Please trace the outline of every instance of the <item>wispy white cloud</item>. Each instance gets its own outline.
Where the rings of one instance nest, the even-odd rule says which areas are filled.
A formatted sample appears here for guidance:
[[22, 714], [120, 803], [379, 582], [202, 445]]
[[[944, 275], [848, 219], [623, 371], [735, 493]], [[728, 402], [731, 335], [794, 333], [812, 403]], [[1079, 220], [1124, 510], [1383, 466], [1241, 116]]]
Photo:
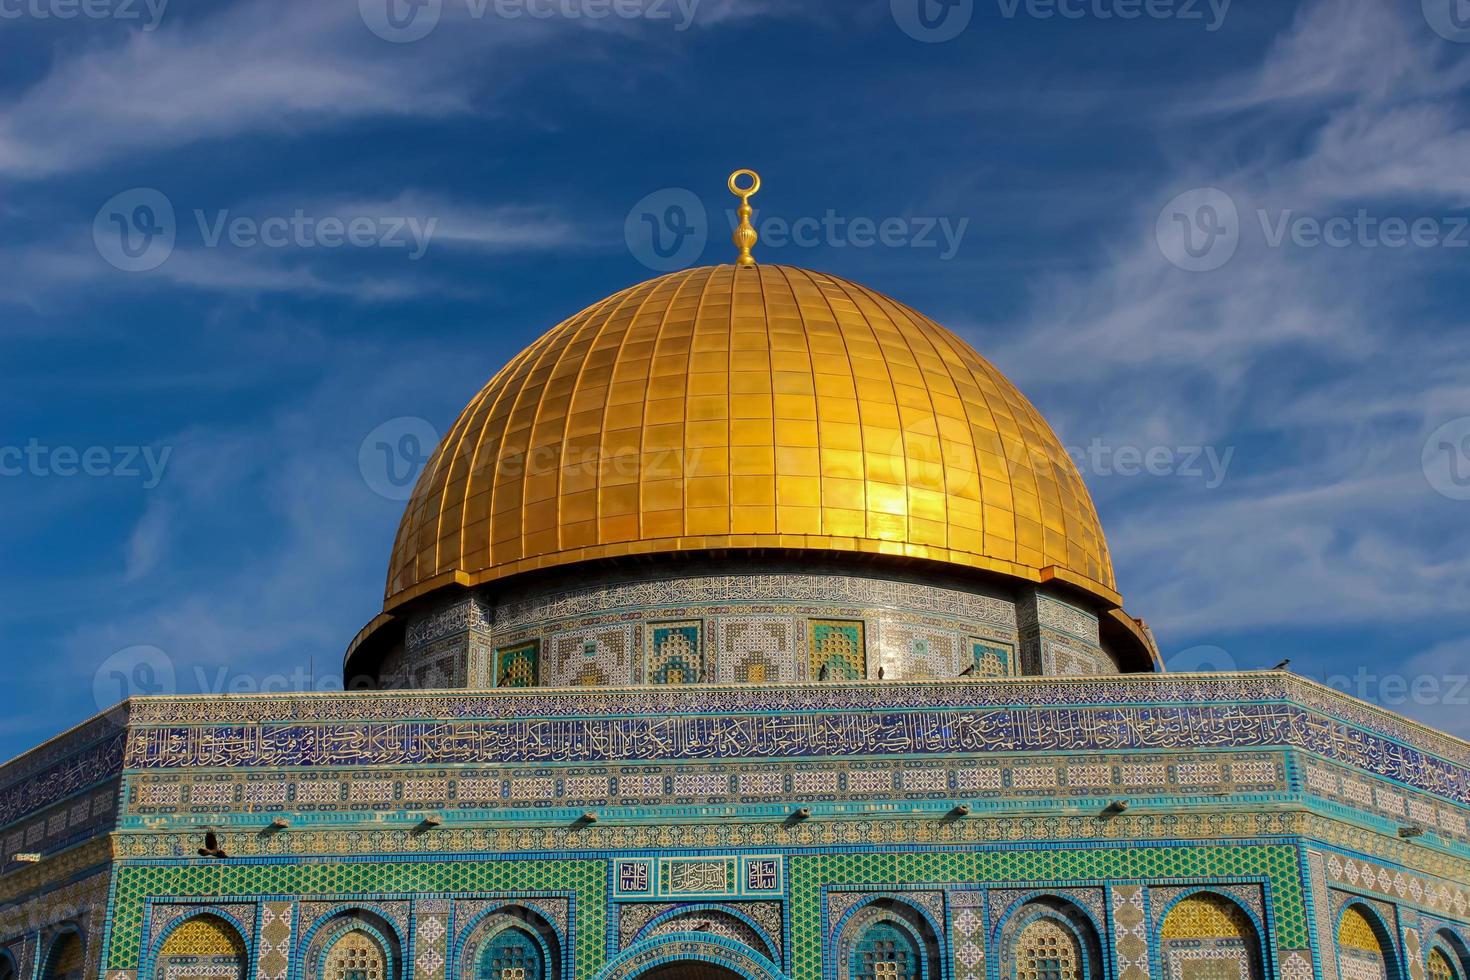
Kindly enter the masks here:
[[168, 506], [155, 497], [146, 508], [142, 517], [136, 524], [128, 540], [124, 576], [124, 580], [130, 582], [136, 581], [153, 570], [165, 556], [170, 532], [170, 511]]
[[582, 234], [557, 208], [523, 204], [487, 205], [457, 201], [443, 195], [412, 191], [406, 191], [388, 200], [359, 200], [332, 204], [318, 210], [348, 220], [360, 216], [412, 216], [421, 228], [428, 228], [429, 248], [462, 248], [491, 251], [552, 249], [583, 244]]
[[340, 674], [340, 656], [355, 630], [377, 611], [387, 554], [401, 503], [376, 495], [359, 469], [358, 449], [363, 437], [377, 425], [402, 413], [402, 404], [422, 403], [421, 391], [482, 373], [458, 353], [406, 341], [398, 346], [339, 345], [319, 380], [249, 420], [192, 427], [167, 439], [173, 450], [167, 477], [157, 488], [132, 534], [120, 544], [127, 566], [111, 576], [94, 576], [88, 587], [107, 593], [126, 583], [129, 603], [80, 622], [59, 642], [60, 652], [72, 672], [86, 678], [117, 651], [145, 644], [163, 651], [174, 669], [177, 690], [191, 692], [230, 682], [244, 690], [263, 683], [300, 684], [310, 662], [320, 682]]
[[[1352, 215], [1361, 206], [1384, 216], [1436, 216], [1466, 202], [1470, 130], [1456, 102], [1470, 79], [1409, 10], [1365, 0], [1310, 2], [1256, 69], [1189, 98], [1164, 124], [1207, 130], [1209, 142], [1187, 147], [1153, 193], [1135, 202], [1133, 234], [1114, 237], [1105, 262], [1087, 274], [1054, 276], [1037, 286], [1031, 308], [992, 350], [996, 360], [1041, 401], [1069, 444], [1095, 437], [1144, 445], [1212, 444], [1235, 449], [1234, 468], [1220, 490], [1206, 492], [1186, 483], [1093, 478], [1130, 606], [1155, 624], [1165, 645], [1242, 629], [1424, 621], [1465, 624], [1470, 604], [1470, 560], [1445, 546], [1464, 528], [1465, 510], [1433, 492], [1420, 465], [1426, 434], [1448, 419], [1470, 414], [1470, 351], [1461, 322], [1424, 322], [1426, 284], [1459, 257], [1446, 251], [1271, 247], [1260, 230], [1258, 211]], [[1170, 266], [1154, 240], [1154, 221], [1166, 201], [1189, 187], [1225, 188], [1240, 208], [1241, 246], [1231, 262], [1216, 271], [1193, 273]], [[1430, 333], [1445, 338], [1430, 351], [1414, 345]]]
[[466, 89], [446, 82], [445, 73], [454, 69], [425, 58], [410, 71], [395, 63], [394, 52], [354, 42], [363, 28], [353, 5], [268, 2], [238, 4], [190, 23], [169, 23], [154, 32], [129, 32], [121, 44], [99, 47], [57, 61], [44, 78], [15, 96], [0, 114], [0, 175], [28, 179], [86, 168], [120, 154], [159, 151], [207, 139], [251, 133], [289, 131], [303, 125], [374, 116], [442, 115], [469, 111]]
[[[791, 16], [789, 5], [753, 0], [648, 0], [648, 5], [667, 17], [503, 17], [484, 3], [446, 2], [442, 26], [416, 43], [393, 44], [372, 35], [356, 3], [304, 3], [287, 0], [237, 3], [190, 20], [167, 20], [157, 30], [127, 33], [123, 41], [60, 58], [40, 80], [14, 95], [0, 112], [0, 177], [34, 179], [86, 169], [126, 154], [152, 154], [205, 140], [311, 130], [362, 119], [469, 115], [493, 109], [496, 80], [516, 80], [520, 71], [536, 68], [535, 58], [513, 58], [516, 51], [536, 52], [575, 30], [659, 37], [675, 29], [709, 29], [768, 16]], [[577, 52], [562, 45], [562, 57]]]

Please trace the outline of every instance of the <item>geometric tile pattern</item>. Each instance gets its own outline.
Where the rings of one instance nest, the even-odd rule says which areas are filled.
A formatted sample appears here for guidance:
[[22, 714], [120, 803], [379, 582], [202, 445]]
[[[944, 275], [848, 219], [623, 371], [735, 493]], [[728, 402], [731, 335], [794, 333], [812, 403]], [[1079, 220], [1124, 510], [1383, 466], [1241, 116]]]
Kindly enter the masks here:
[[[658, 572], [638, 573], [649, 577], [571, 588], [562, 583], [516, 595], [497, 610], [493, 645], [502, 648], [539, 640], [542, 646], [542, 686], [621, 686], [650, 683], [646, 638], [655, 627], [672, 622], [700, 622], [706, 643], [700, 677], [724, 683], [763, 683], [759, 677], [790, 682], [811, 678], [804, 636], [810, 618], [865, 623], [870, 639], [881, 637], [874, 658], [891, 678], [953, 677], [968, 654], [966, 637], [978, 634], [1010, 647], [1016, 643], [1014, 602], [998, 597], [959, 591], [948, 583], [893, 582], [834, 569], [829, 573], [793, 565], [752, 568], [742, 561], [739, 575], [708, 573], [720, 565], [703, 565], [686, 579], [669, 580]], [[1097, 630], [1095, 616], [1088, 615], [1095, 647]]]
[[260, 924], [257, 948], [257, 963], [256, 976], [261, 980], [285, 980], [289, 965], [292, 942], [293, 905], [289, 902], [274, 901], [262, 903], [259, 918]]
[[1114, 948], [1116, 956], [1116, 975], [1119, 980], [1148, 980], [1150, 975], [1149, 962], [1149, 941], [1145, 914], [1144, 887], [1139, 885], [1117, 885], [1110, 890]]
[[[988, 712], [975, 710], [1019, 680], [980, 684], [947, 682], [932, 689], [920, 682], [861, 691], [858, 698], [839, 686], [840, 705], [823, 706], [820, 689], [764, 689], [755, 713], [725, 713], [756, 688], [739, 684], [727, 690], [667, 686], [659, 691], [688, 690], [688, 702], [661, 711], [660, 696], [646, 692], [597, 691], [598, 706], [588, 712], [577, 705], [578, 691], [557, 691], [515, 706], [518, 717], [494, 718], [466, 714], [508, 708], [498, 694], [465, 694], [426, 717], [404, 694], [391, 721], [290, 720], [244, 729], [238, 723], [134, 728], [126, 752], [132, 769], [222, 768], [341, 765], [454, 764], [470, 762], [593, 763], [615, 757], [661, 760], [726, 758], [735, 743], [745, 757], [845, 756], [1130, 750], [1156, 748], [1162, 738], [1198, 749], [1285, 746], [1331, 755], [1353, 755], [1355, 764], [1383, 776], [1413, 781], [1458, 802], [1470, 796], [1470, 768], [1402, 746], [1390, 748], [1372, 734], [1322, 722], [1291, 704], [1167, 704], [1071, 707], [1060, 704]], [[829, 665], [859, 655], [860, 623], [815, 631], [830, 654]], [[928, 704], [919, 724], [896, 708], [906, 698]], [[792, 726], [781, 702], [813, 717], [810, 725]], [[527, 717], [531, 702], [575, 717]], [[699, 717], [688, 710], [699, 703], [720, 705], [720, 713]], [[1100, 679], [1077, 688], [1095, 694], [1106, 681]], [[634, 716], [598, 717], [616, 706]], [[844, 732], [839, 740], [827, 735], [831, 725]], [[864, 709], [862, 698], [880, 702]]]
[[543, 685], [557, 687], [587, 686], [592, 687], [614, 685], [632, 676], [631, 652], [637, 643], [638, 626], [624, 624], [556, 632], [548, 641], [552, 652], [549, 663], [544, 665]]
[[[423, 768], [354, 767], [305, 773], [244, 771], [230, 774], [167, 771], [127, 775], [128, 797], [124, 827], [138, 827], [160, 814], [230, 814], [255, 801], [269, 801], [259, 808], [345, 815], [400, 809], [495, 811], [526, 808], [528, 799], [587, 809], [615, 802], [648, 806], [678, 804], [696, 796], [703, 803], [747, 804], [787, 792], [816, 792], [824, 779], [826, 791], [854, 801], [922, 800], [984, 793], [988, 799], [1053, 801], [1104, 796], [1289, 793], [1286, 764], [1280, 753], [1240, 752], [1227, 765], [1204, 753], [1095, 753], [1084, 762], [1015, 754], [993, 760], [959, 756], [937, 761], [828, 758], [815, 777], [810, 763], [766, 761], [628, 766]], [[169, 789], [172, 802], [159, 803], [158, 789]]]
[[984, 919], [970, 902], [979, 898], [979, 892], [956, 892], [951, 894], [952, 913], [950, 935], [950, 941], [953, 952], [952, 974], [956, 980], [982, 980], [985, 976], [986, 927]]
[[1295, 949], [1307, 947], [1303, 897], [1294, 848], [1282, 845], [1239, 846], [1157, 847], [1126, 849], [992, 850], [978, 853], [940, 852], [794, 855], [788, 859], [792, 907], [790, 928], [794, 976], [820, 976], [821, 939], [815, 914], [821, 885], [855, 885], [874, 882], [976, 883], [980, 882], [1071, 881], [1265, 876], [1272, 886], [1278, 946]]
[[198, 897], [222, 894], [319, 895], [402, 894], [418, 892], [501, 892], [533, 889], [571, 891], [577, 896], [578, 908], [575, 954], [578, 964], [601, 962], [606, 902], [606, 863], [587, 860], [447, 860], [424, 864], [387, 861], [261, 864], [197, 863], [122, 865], [117, 869], [108, 964], [110, 969], [132, 969], [137, 965], [143, 904], [147, 896]]
[[519, 688], [534, 687], [538, 682], [538, 643], [532, 642], [501, 649], [496, 652], [494, 672], [495, 686], [505, 688]]
[[649, 628], [649, 646], [645, 677], [650, 684], [695, 684], [701, 681], [703, 674], [703, 625], [702, 621], [683, 621], [653, 624]]
[[718, 621], [719, 648], [715, 660], [720, 682], [751, 683], [789, 683], [798, 679], [794, 661], [794, 622], [790, 617], [726, 616]]
[[1340, 920], [1336, 938], [1339, 968], [1343, 980], [1387, 980], [1390, 975], [1387, 958], [1390, 954], [1382, 944], [1375, 928], [1358, 906], [1352, 905], [1345, 910]]
[[1462, 920], [1470, 918], [1470, 882], [1455, 882], [1427, 878], [1363, 859], [1334, 854], [1327, 855], [1325, 862], [1326, 878], [1332, 883], [1351, 890], [1375, 892]]
[[864, 622], [858, 621], [812, 620], [808, 626], [809, 664], [811, 678], [829, 681], [853, 680], [866, 678], [866, 659], [864, 639]]
[[1014, 673], [1014, 657], [1012, 649], [1009, 645], [995, 641], [978, 638], [970, 638], [968, 642], [970, 654], [969, 664], [974, 666], [973, 676], [988, 677], [1007, 677]]
[[1170, 980], [1253, 980], [1260, 972], [1254, 965], [1259, 947], [1254, 926], [1241, 908], [1221, 897], [1206, 893], [1196, 893], [1177, 902], [1169, 912], [1160, 931], [1162, 955]]
[[418, 980], [444, 980], [447, 959], [446, 946], [448, 931], [448, 911], [433, 912], [425, 911], [421, 908], [415, 922], [415, 962], [414, 977]]
[[1084, 954], [1081, 941], [1075, 932], [1058, 920], [1050, 918], [1038, 918], [1027, 924], [1015, 938], [1012, 952], [1015, 980], [1082, 980], [1087, 975], [1084, 971]]
[[1429, 980], [1462, 980], [1460, 973], [1452, 963], [1445, 951], [1439, 948], [1431, 949], [1428, 961], [1427, 973]]

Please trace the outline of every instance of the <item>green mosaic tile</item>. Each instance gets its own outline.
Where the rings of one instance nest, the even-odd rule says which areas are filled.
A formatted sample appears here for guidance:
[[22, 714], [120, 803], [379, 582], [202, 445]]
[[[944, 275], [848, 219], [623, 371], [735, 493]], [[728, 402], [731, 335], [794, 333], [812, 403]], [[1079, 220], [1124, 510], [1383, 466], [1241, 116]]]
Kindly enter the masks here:
[[605, 958], [606, 862], [585, 860], [461, 861], [403, 863], [331, 862], [326, 863], [210, 864], [119, 866], [116, 875], [108, 971], [137, 968], [145, 899], [155, 896], [268, 895], [313, 895], [568, 890], [576, 895], [575, 976], [592, 976], [602, 968]]
[[1253, 846], [1172, 847], [1093, 850], [1051, 849], [1036, 851], [1012, 850], [967, 853], [945, 852], [888, 854], [864, 853], [792, 857], [789, 871], [792, 891], [791, 924], [794, 977], [821, 976], [821, 925], [818, 899], [820, 886], [850, 884], [958, 883], [992, 881], [1062, 881], [1173, 878], [1266, 877], [1271, 884], [1275, 918], [1275, 937], [1278, 948], [1304, 948], [1308, 943], [1303, 896], [1294, 847], [1269, 845]]

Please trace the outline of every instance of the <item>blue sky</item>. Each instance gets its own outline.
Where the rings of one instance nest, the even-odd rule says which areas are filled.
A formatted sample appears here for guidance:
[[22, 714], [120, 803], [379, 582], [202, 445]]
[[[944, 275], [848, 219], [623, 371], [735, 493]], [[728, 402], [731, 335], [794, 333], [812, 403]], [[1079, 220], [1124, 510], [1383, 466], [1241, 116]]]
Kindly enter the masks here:
[[[382, 0], [146, 4], [139, 0], [0, 0], [0, 506], [0, 632], [12, 668], [0, 702], [0, 756], [18, 752], [92, 713], [125, 685], [193, 691], [329, 684], [348, 639], [377, 611], [400, 499], [373, 447], [440, 431], [503, 361], [558, 320], [654, 271], [653, 226], [691, 262], [729, 261], [727, 173], [744, 165], [761, 171], [759, 257], [850, 276], [916, 306], [959, 332], [1019, 383], [1077, 454], [1105, 522], [1129, 611], [1148, 618], [1176, 666], [1259, 668], [1278, 662], [1470, 736], [1470, 324], [1466, 324], [1470, 190], [1470, 9], [1463, 0], [1282, 2], [973, 0], [869, 0], [432, 0], [391, 20]], [[782, 223], [807, 232], [781, 245]]]

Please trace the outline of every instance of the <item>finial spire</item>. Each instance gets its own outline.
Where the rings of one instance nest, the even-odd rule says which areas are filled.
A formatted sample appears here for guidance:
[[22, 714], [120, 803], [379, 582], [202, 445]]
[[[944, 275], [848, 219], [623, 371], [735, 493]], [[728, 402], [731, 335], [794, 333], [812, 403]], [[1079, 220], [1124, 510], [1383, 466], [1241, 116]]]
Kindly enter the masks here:
[[[741, 252], [735, 264], [742, 268], [753, 268], [756, 263], [751, 253], [758, 240], [758, 234], [750, 220], [754, 210], [750, 204], [750, 198], [760, 191], [761, 183], [760, 176], [752, 170], [742, 169], [731, 174], [728, 181], [729, 191], [741, 199], [741, 205], [738, 211], [741, 221], [732, 238], [733, 242]], [[740, 184], [742, 178], [748, 180], [744, 187]]]

